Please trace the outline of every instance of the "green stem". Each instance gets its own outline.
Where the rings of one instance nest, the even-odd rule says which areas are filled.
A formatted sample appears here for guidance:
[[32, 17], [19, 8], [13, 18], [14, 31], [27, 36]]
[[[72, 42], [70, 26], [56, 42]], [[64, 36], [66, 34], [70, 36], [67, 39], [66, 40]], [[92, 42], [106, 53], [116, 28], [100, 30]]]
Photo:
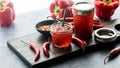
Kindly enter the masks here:
[[5, 6], [2, 2], [2, 0], [0, 0], [0, 9], [4, 9]]
[[103, 0], [103, 2], [107, 3], [111, 3], [113, 1], [111, 0]]
[[106, 64], [106, 60], [111, 56], [108, 55], [104, 60], [104, 64]]

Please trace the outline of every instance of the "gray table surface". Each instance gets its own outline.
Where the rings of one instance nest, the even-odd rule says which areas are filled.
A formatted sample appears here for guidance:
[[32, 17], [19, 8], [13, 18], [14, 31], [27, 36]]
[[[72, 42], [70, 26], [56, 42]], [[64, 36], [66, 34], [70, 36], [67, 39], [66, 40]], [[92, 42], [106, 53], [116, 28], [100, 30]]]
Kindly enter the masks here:
[[[8, 27], [4, 26], [0, 26], [0, 67], [3, 68], [28, 68], [26, 64], [20, 59], [19, 58], [16, 54], [9, 49], [6, 43], [7, 41], [11, 39], [20, 37], [28, 34], [38, 32], [35, 29], [35, 24], [40, 21], [45, 20], [46, 20], [46, 17], [49, 16], [49, 12], [48, 11], [50, 10], [46, 9], [42, 9], [44, 10], [33, 11], [31, 12], [18, 15], [17, 14], [15, 20], [12, 25]], [[110, 49], [106, 47], [107, 48], [98, 49], [89, 51], [89, 52], [83, 55], [78, 55], [72, 56], [68, 58], [65, 58], [65, 60], [60, 60], [54, 63], [54, 62], [47, 65], [44, 65], [44, 67], [51, 68], [114, 68], [112, 67], [117, 68], [119, 68], [120, 63], [119, 59], [120, 61], [120, 56], [117, 56], [116, 58], [105, 65], [104, 65], [103, 61], [104, 59], [107, 55], [110, 50]], [[119, 13], [120, 9], [120, 6], [116, 11], [112, 17], [112, 19], [119, 19], [120, 17], [120, 11]], [[119, 46], [120, 44], [118, 43], [119, 44], [115, 44], [115, 46]], [[114, 45], [110, 45], [110, 47], [112, 46]]]

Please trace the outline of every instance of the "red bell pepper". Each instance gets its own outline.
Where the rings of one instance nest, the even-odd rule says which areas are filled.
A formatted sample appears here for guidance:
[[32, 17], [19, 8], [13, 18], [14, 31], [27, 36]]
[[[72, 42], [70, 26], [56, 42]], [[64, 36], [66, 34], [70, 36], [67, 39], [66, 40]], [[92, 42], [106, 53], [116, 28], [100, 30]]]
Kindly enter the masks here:
[[95, 3], [96, 14], [99, 18], [104, 19], [110, 19], [111, 17], [114, 13], [116, 9], [119, 5], [119, 0], [95, 0], [94, 5]]
[[53, 0], [55, 1], [51, 3], [49, 8], [51, 17], [54, 19], [58, 19], [63, 18], [63, 13], [66, 8], [68, 9], [67, 14], [66, 12], [66, 17], [72, 17], [73, 16], [72, 11], [71, 5], [72, 6], [74, 2], [71, 0]]
[[0, 0], [0, 24], [3, 25], [11, 25], [13, 21], [15, 18], [15, 14], [13, 4], [11, 1], [7, 0]]

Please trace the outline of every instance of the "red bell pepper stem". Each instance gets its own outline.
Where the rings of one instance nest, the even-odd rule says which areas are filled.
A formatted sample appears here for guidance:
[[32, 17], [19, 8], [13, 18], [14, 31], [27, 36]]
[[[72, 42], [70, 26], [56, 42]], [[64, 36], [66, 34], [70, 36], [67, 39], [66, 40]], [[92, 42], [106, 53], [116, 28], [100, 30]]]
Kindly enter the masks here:
[[111, 0], [103, 0], [103, 2], [107, 3], [111, 3], [113, 1]]
[[2, 2], [1, 0], [0, 1], [0, 10], [4, 9], [5, 7], [5, 6]]

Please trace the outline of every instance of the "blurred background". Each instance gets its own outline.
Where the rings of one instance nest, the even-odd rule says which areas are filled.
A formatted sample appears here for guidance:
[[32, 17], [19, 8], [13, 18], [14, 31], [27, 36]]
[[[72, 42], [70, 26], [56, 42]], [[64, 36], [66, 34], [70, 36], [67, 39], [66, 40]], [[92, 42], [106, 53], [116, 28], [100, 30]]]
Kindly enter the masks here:
[[10, 0], [14, 3], [14, 7], [16, 14], [19, 14], [33, 11], [42, 9], [47, 8], [48, 8], [50, 4], [53, 0]]
[[[49, 8], [50, 3], [54, 1], [55, 0], [10, 0], [14, 3], [14, 7], [16, 14], [19, 14], [28, 12], [42, 9]], [[74, 2], [81, 1], [91, 1], [89, 0], [73, 0]]]

